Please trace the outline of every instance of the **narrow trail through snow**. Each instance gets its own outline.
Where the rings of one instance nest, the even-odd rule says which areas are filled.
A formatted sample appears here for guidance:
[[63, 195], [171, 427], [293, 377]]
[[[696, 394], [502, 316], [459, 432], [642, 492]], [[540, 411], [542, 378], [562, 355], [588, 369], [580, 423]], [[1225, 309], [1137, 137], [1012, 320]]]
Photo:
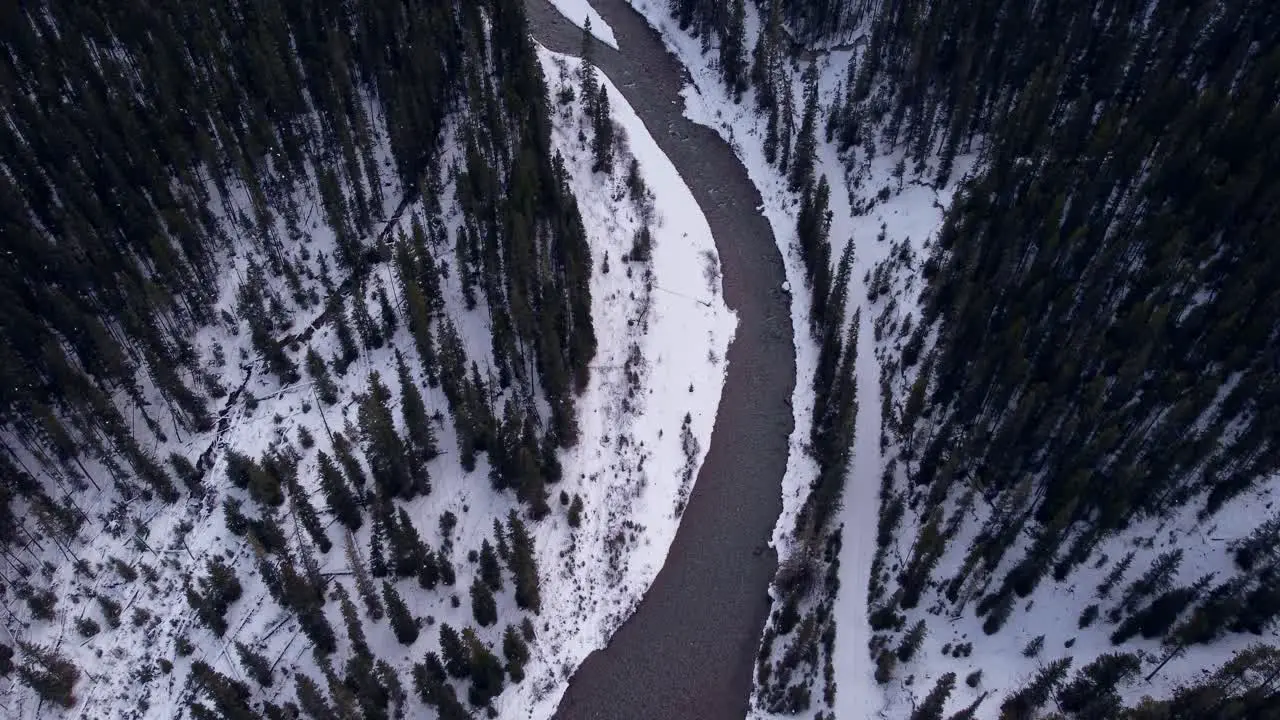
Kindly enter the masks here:
[[[740, 719], [747, 713], [754, 659], [769, 606], [767, 589], [776, 567], [776, 556], [767, 546], [781, 508], [780, 483], [786, 468], [793, 418], [790, 402], [796, 376], [789, 298], [782, 290], [785, 269], [769, 224], [759, 210], [763, 201], [737, 156], [715, 131], [686, 119], [680, 93], [688, 74], [644, 18], [623, 0], [592, 0], [592, 5], [616, 32], [621, 52], [595, 41], [592, 60], [620, 89], [692, 191], [713, 231], [721, 262], [725, 300], [738, 316], [738, 330], [727, 355], [728, 371], [709, 451], [665, 564], [633, 616], [621, 626], [606, 649], [592, 653], [574, 675], [556, 716], [568, 720], [591, 718]], [[552, 51], [577, 55], [581, 50], [582, 32], [545, 0], [526, 2], [533, 37]], [[668, 387], [664, 392], [687, 393], [686, 387]]]

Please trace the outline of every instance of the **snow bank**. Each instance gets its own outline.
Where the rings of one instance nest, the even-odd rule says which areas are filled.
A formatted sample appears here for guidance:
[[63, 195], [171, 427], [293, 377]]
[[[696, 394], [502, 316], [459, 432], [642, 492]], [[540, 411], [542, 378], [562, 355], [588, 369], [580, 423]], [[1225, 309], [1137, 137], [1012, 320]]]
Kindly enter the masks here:
[[579, 27], [584, 27], [586, 18], [590, 18], [592, 35], [598, 40], [618, 50], [617, 40], [612, 29], [587, 0], [550, 0], [560, 13]]
[[[554, 107], [553, 147], [563, 155], [591, 246], [596, 271], [592, 281], [593, 320], [600, 344], [588, 390], [578, 400], [581, 440], [563, 459], [566, 482], [579, 485], [585, 504], [583, 525], [567, 539], [539, 528], [540, 568], [560, 584], [555, 592], [545, 592], [535, 660], [541, 667], [500, 699], [502, 717], [550, 717], [567, 687], [569, 675], [591, 651], [604, 647], [618, 626], [632, 613], [663, 564], [678, 527], [682, 500], [691, 488], [682, 484], [683, 471], [690, 464], [695, 478], [707, 451], [726, 372], [724, 358], [738, 321], [722, 300], [719, 276], [707, 272], [719, 262], [710, 228], [686, 184], [616, 87], [601, 72], [596, 75], [609, 91], [612, 115], [651, 192], [653, 246], [651, 263], [624, 262], [645, 215], [627, 198], [625, 152], [618, 152], [612, 177], [591, 171], [591, 148], [577, 138], [585, 122], [579, 101]], [[553, 99], [563, 83], [576, 84], [581, 60], [539, 49]], [[681, 427], [687, 413], [700, 451], [688, 459], [680, 446]], [[615, 546], [628, 522], [635, 524], [634, 541], [626, 537], [623, 558]], [[629, 370], [638, 374], [638, 384], [627, 377]], [[628, 365], [637, 352], [642, 361]]]

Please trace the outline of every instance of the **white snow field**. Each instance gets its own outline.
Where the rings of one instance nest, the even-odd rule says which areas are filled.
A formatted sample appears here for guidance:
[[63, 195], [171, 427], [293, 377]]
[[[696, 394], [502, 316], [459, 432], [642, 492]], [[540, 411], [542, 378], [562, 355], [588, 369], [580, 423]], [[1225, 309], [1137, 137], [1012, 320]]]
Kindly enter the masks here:
[[[173, 718], [192, 697], [187, 671], [197, 659], [236, 679], [245, 678], [233, 644], [242, 641], [276, 663], [274, 683], [266, 689], [249, 680], [254, 700], [292, 701], [295, 672], [304, 671], [324, 687], [323, 677], [293, 614], [283, 610], [268, 596], [248, 542], [227, 532], [221, 500], [237, 494], [226, 478], [226, 449], [254, 456], [287, 443], [302, 447], [298, 478], [321, 514], [334, 547], [326, 553], [301, 548], [288, 511], [279, 516], [290, 542], [359, 602], [345, 548], [345, 532], [328, 514], [317, 476], [317, 451], [332, 452], [331, 432], [355, 439], [357, 402], [374, 370], [391, 391], [396, 422], [401, 423], [394, 351], [402, 351], [430, 411], [438, 411], [435, 428], [441, 455], [429, 464], [433, 492], [403, 504], [420, 536], [433, 548], [449, 546], [457, 583], [424, 592], [411, 578], [394, 582], [422, 630], [411, 646], [399, 645], [386, 620], [364, 622], [373, 654], [394, 666], [408, 694], [407, 717], [430, 716], [410, 684], [410, 666], [438, 647], [438, 625], [474, 626], [467, 590], [479, 569], [467, 555], [493, 536], [494, 521], [521, 509], [513, 494], [492, 491], [483, 454], [472, 473], [462, 471], [447, 402], [440, 388], [426, 387], [404, 319], [382, 348], [363, 352], [338, 383], [341, 393], [335, 406], [320, 404], [308, 377], [284, 388], [253, 353], [243, 321], [236, 318], [236, 291], [252, 260], [244, 251], [226, 255], [218, 308], [228, 318], [192, 340], [220, 385], [229, 393], [246, 384], [218, 431], [160, 436], [135, 419], [145, 446], [161, 460], [176, 452], [195, 462], [207, 451], [213, 467], [205, 475], [207, 494], [171, 505], [150, 501], [120, 502], [101, 466], [86, 463], [105, 490], [77, 542], [61, 549], [48, 541], [9, 560], [38, 570], [33, 585], [53, 588], [58, 598], [53, 622], [32, 621], [23, 602], [6, 601], [5, 644], [24, 641], [58, 648], [82, 669], [73, 709], [45, 705], [12, 674], [0, 680], [0, 714], [7, 718]], [[665, 560], [685, 500], [708, 447], [726, 371], [723, 359], [738, 322], [721, 298], [716, 249], [706, 221], [688, 189], [619, 92], [604, 78], [620, 140], [613, 176], [591, 172], [590, 131], [579, 102], [556, 104], [560, 81], [577, 84], [577, 62], [539, 49], [552, 100], [554, 147], [562, 154], [593, 253], [592, 312], [598, 344], [588, 389], [576, 400], [581, 434], [578, 446], [561, 454], [564, 480], [550, 487], [552, 511], [542, 522], [525, 521], [535, 540], [543, 600], [524, 680], [493, 700], [500, 718], [550, 717], [575, 667], [631, 613]], [[183, 583], [203, 574], [207, 559], [221, 556], [234, 568], [245, 591], [227, 612], [228, 631], [219, 639], [199, 623], [184, 596]], [[442, 272], [445, 312], [459, 328], [469, 357], [487, 375], [490, 360], [488, 314], [483, 299], [469, 311], [462, 300], [458, 272]], [[321, 252], [333, 268], [334, 237], [322, 221], [313, 183], [310, 192], [299, 191], [302, 238], [285, 250], [306, 262], [305, 290], [318, 291]], [[449, 178], [444, 178], [444, 220], [427, 230], [438, 259], [451, 265], [460, 216]], [[516, 608], [509, 583], [497, 595], [499, 623], [476, 633], [500, 654], [502, 630], [528, 614]], [[284, 278], [267, 272], [266, 286], [293, 315], [293, 333], [307, 326], [320, 312], [314, 304], [299, 308]], [[400, 301], [393, 262], [376, 268], [361, 299], [377, 317], [377, 287]], [[235, 238], [250, 210], [248, 193], [241, 189], [220, 201], [228, 233]], [[638, 230], [647, 222], [654, 238], [649, 262], [624, 262]], [[377, 118], [386, 191], [381, 218], [396, 208], [382, 122]], [[337, 601], [324, 607], [339, 639], [335, 663], [343, 663], [349, 646]], [[338, 347], [333, 323], [326, 323], [308, 341], [327, 360]], [[629, 198], [625, 177], [633, 155], [649, 195], [638, 202]], [[125, 621], [116, 629], [105, 626], [98, 595], [121, 604]], [[571, 528], [560, 492], [583, 498], [582, 523]], [[17, 447], [19, 459], [33, 474], [60, 483], [36, 458]], [[75, 621], [85, 616], [103, 622], [102, 631], [86, 639], [76, 632]], [[143, 575], [136, 583], [125, 582], [107, 563], [114, 557]], [[370, 521], [354, 534], [355, 551], [368, 560]], [[421, 203], [412, 203], [394, 225], [407, 234]], [[170, 428], [163, 402], [152, 392], [156, 428]], [[695, 450], [689, 454], [681, 437], [686, 415]], [[288, 353], [302, 367], [308, 343], [302, 342]], [[447, 510], [458, 522], [446, 535], [439, 520]], [[190, 654], [174, 652], [180, 637], [193, 642]], [[281, 238], [288, 238], [284, 220], [276, 218]], [[305, 428], [313, 447], [297, 439]]]
[[616, 50], [618, 46], [617, 40], [611, 27], [590, 4], [589, 0], [550, 0], [560, 13], [580, 28], [585, 28], [586, 19], [590, 19], [592, 35], [600, 41], [612, 47]]

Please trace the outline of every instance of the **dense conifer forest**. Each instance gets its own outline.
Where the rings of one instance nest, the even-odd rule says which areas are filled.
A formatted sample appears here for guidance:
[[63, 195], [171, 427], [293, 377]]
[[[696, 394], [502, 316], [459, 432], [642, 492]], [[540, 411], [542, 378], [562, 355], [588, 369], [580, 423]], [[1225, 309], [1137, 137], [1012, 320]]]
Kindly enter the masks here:
[[[1162, 643], [1146, 667], [1122, 653], [1083, 668], [1076, 680], [1055, 664], [999, 707], [1002, 717], [1031, 717], [1052, 699], [1069, 718], [1120, 714], [1115, 687], [1198, 646], [1269, 634], [1280, 608], [1273, 552], [1277, 523], [1264, 492], [1280, 470], [1276, 361], [1278, 348], [1275, 231], [1280, 33], [1276, 7], [1266, 2], [829, 2], [761, 0], [746, 23], [742, 3], [672, 0], [670, 16], [714, 55], [727, 91], [768, 117], [763, 150], [798, 196], [796, 238], [812, 294], [810, 326], [820, 345], [810, 450], [819, 467], [793, 532], [800, 549], [778, 572], [775, 612], [761, 650], [757, 681], [764, 710], [799, 712], [830, 703], [836, 687], [829, 659], [835, 635], [832, 612], [837, 582], [842, 529], [832, 524], [844, 497], [856, 396], [850, 382], [858, 322], [874, 322], [884, 391], [879, 542], [869, 590], [876, 678], [886, 684], [913, 655], [934, 615], [978, 614], [985, 634], [999, 633], [1043, 584], [1076, 586], [1081, 629], [1102, 621], [1120, 652], [1132, 638]], [[874, 318], [848, 311], [849, 254], [875, 237], [854, 237], [841, 257], [830, 250], [827, 178], [813, 176], [813, 62], [833, 47], [851, 53], [834, 92], [818, 101], [816, 130], [841, 151], [855, 215], [867, 213], [895, 191], [863, 188], [876, 157], [897, 155], [897, 193], [907, 182], [937, 189], [961, 182], [940, 231], [921, 255], [903, 244], [866, 282]], [[1274, 701], [1274, 650], [1260, 646], [1237, 654], [1208, 680], [1131, 711], [1133, 717], [1247, 716]], [[1174, 543], [1143, 567], [1098, 548], [1148, 522], [1215, 532], [1225, 508], [1248, 508], [1256, 529], [1229, 544], [1230, 567], [1192, 576], [1179, 571], [1191, 549]], [[955, 676], [917, 691], [917, 716], [940, 717]], [[918, 316], [898, 304], [907, 275], [923, 279]], [[1083, 570], [1108, 574], [1096, 593], [1077, 586]], [[976, 171], [959, 180], [953, 172], [958, 154], [976, 159]], [[943, 647], [967, 658], [974, 642]]]
[[[522, 677], [542, 600], [531, 524], [551, 512], [548, 485], [561, 479], [558, 452], [577, 443], [576, 395], [586, 387], [597, 342], [592, 325], [588, 241], [562, 158], [552, 149], [548, 93], [520, 0], [468, 3], [219, 0], [204, 4], [50, 1], [7, 6], [0, 14], [0, 396], [0, 549], [8, 635], [0, 641], [0, 675], [35, 691], [41, 702], [72, 707], [86, 685], [115, 674], [71, 662], [64, 641], [68, 600], [50, 588], [57, 553], [75, 570], [75, 631], [84, 641], [128, 623], [179, 638], [152, 664], [118, 673], [140, 689], [180, 664], [190, 672], [172, 691], [192, 717], [402, 717], [408, 692], [446, 718], [468, 717]], [[408, 514], [403, 503], [434, 492], [426, 464], [444, 452], [470, 474], [483, 454], [489, 473], [473, 482], [518, 498], [520, 510], [481, 523], [475, 547], [453, 548], [460, 518], [445, 511], [437, 529]], [[246, 454], [226, 444], [227, 429], [264, 400], [248, 386], [254, 373], [269, 375], [276, 394], [306, 392], [299, 413], [320, 409], [324, 434], [303, 427]], [[458, 565], [481, 567], [468, 595], [476, 630], [414, 616], [405, 579], [459, 604]], [[195, 519], [224, 518], [231, 545], [197, 560], [186, 541], [192, 523], [178, 522], [174, 538], [149, 535], [164, 506]], [[384, 617], [400, 645], [439, 635], [443, 656], [430, 652], [403, 678], [364, 637]], [[227, 622], [228, 608], [260, 600], [245, 593], [251, 575], [284, 614], [279, 626], [254, 642]], [[315, 652], [310, 676], [265, 653], [269, 635], [288, 623]], [[100, 533], [132, 540], [141, 560], [89, 556], [81, 543]], [[460, 283], [465, 310], [484, 309], [485, 335], [457, 326], [442, 285]], [[137, 600], [160, 595], [191, 609], [179, 627], [162, 627]], [[380, 375], [370, 362], [406, 326], [413, 340]], [[158, 699], [148, 689], [119, 700], [130, 713], [146, 713]], [[28, 641], [58, 617], [65, 628], [55, 645]], [[191, 437], [213, 437], [213, 444], [167, 454], [159, 449], [189, 447]], [[436, 439], [450, 417], [456, 449]], [[439, 388], [448, 404], [433, 407], [423, 397]], [[328, 570], [324, 558], [344, 557], [345, 572]], [[177, 588], [166, 571], [186, 566]], [[595, 125], [609, 126], [607, 105]]]

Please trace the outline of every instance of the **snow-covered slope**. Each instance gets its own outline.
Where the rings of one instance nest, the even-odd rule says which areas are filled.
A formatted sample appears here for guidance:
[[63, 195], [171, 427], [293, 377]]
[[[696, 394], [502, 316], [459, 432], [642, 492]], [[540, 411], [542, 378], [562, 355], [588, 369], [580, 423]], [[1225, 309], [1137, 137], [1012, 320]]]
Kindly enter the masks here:
[[608, 24], [591, 5], [589, 0], [549, 0], [563, 15], [577, 26], [585, 29], [589, 19], [591, 33], [598, 40], [618, 50], [618, 41], [612, 29]]
[[[81, 668], [74, 707], [64, 711], [43, 703], [11, 674], [0, 681], [5, 717], [172, 718], [193, 695], [187, 671], [198, 660], [236, 680], [246, 676], [234, 644], [242, 642], [272, 662], [275, 680], [268, 688], [249, 681], [255, 703], [292, 701], [296, 671], [325, 682], [296, 617], [274, 603], [261, 577], [252, 543], [228, 531], [222, 500], [243, 495], [227, 479], [227, 451], [258, 457], [269, 449], [296, 449], [301, 487], [320, 514], [333, 547], [323, 554], [306, 543], [289, 506], [277, 517], [298, 563], [312, 555], [319, 573], [359, 602], [343, 527], [334, 521], [319, 489], [318, 452], [333, 455], [337, 433], [356, 443], [360, 401], [375, 371], [390, 391], [393, 416], [401, 429], [396, 353], [406, 356], [414, 383], [424, 397], [441, 453], [428, 464], [433, 492], [401, 504], [421, 538], [451, 560], [456, 580], [426, 591], [411, 580], [391, 580], [421, 628], [419, 638], [401, 645], [385, 620], [362, 619], [369, 647], [396, 670], [407, 693], [407, 716], [430, 715], [410, 684], [410, 667], [439, 646], [438, 627], [473, 628], [479, 640], [501, 654], [503, 628], [529, 618], [533, 635], [523, 683], [509, 683], [493, 705], [501, 717], [548, 717], [574, 669], [630, 613], [662, 564], [709, 441], [725, 373], [723, 358], [737, 321], [721, 299], [716, 250], [705, 220], [687, 188], [615, 88], [608, 84], [619, 138], [614, 174], [591, 172], [590, 127], [580, 103], [555, 104], [562, 85], [577, 83], [577, 61], [539, 52], [553, 99], [553, 138], [576, 196], [592, 252], [592, 314], [599, 343], [588, 386], [577, 402], [581, 439], [560, 456], [564, 479], [550, 487], [552, 513], [539, 522], [528, 520], [540, 572], [542, 609], [536, 616], [517, 609], [509, 584], [497, 594], [498, 624], [476, 628], [467, 590], [478, 573], [476, 554], [510, 512], [524, 512], [514, 495], [492, 490], [485, 455], [471, 473], [462, 469], [446, 398], [423, 379], [402, 312], [382, 347], [366, 349], [340, 378], [337, 403], [324, 404], [311, 377], [283, 386], [256, 355], [237, 311], [237, 289], [263, 259], [244, 253], [226, 256], [218, 309], [227, 319], [192, 340], [228, 402], [215, 431], [198, 435], [150, 433], [148, 449], [163, 459], [173, 452], [206, 469], [204, 491], [177, 504], [118, 501], [101, 466], [87, 468], [104, 487], [101, 506], [83, 508], [90, 520], [74, 543], [40, 535], [6, 562], [9, 570], [57, 596], [51, 620], [35, 619], [17, 597], [6, 601], [5, 644], [25, 642], [54, 648]], [[282, 329], [289, 356], [303, 368], [309, 347], [328, 360], [341, 351], [336, 327], [316, 300], [326, 293], [321, 277], [343, 280], [333, 262], [334, 244], [313, 185], [296, 200], [303, 210], [300, 237], [285, 250], [305, 270], [297, 297], [286, 278], [264, 273], [264, 287], [292, 322]], [[244, 590], [226, 612], [227, 631], [219, 638], [199, 623], [182, 590], [214, 558], [225, 558]], [[458, 275], [444, 261], [441, 272], [444, 313], [459, 327], [468, 356], [489, 376], [489, 318], [483, 302], [467, 310]], [[459, 219], [450, 176], [442, 173], [444, 218], [426, 229], [438, 257], [452, 258]], [[398, 309], [403, 301], [393, 262], [373, 269], [358, 299], [378, 319], [382, 291]], [[417, 201], [396, 211], [384, 141], [386, 239], [413, 233], [413, 218], [429, 215]], [[233, 238], [252, 209], [243, 189], [219, 203]], [[338, 634], [338, 667], [350, 648], [337, 602], [328, 602], [324, 612]], [[371, 521], [350, 536], [356, 558], [369, 562]], [[629, 260], [637, 233], [648, 225], [653, 241], [649, 260]], [[625, 178], [633, 155], [646, 192], [631, 195]], [[35, 475], [46, 472], [39, 460], [18, 450], [16, 458]], [[581, 512], [571, 521], [568, 499], [581, 498]], [[123, 621], [112, 628], [108, 608], [118, 605]], [[691, 392], [667, 393], [660, 389], [693, 383]], [[282, 237], [289, 237], [283, 218], [277, 218]]]

